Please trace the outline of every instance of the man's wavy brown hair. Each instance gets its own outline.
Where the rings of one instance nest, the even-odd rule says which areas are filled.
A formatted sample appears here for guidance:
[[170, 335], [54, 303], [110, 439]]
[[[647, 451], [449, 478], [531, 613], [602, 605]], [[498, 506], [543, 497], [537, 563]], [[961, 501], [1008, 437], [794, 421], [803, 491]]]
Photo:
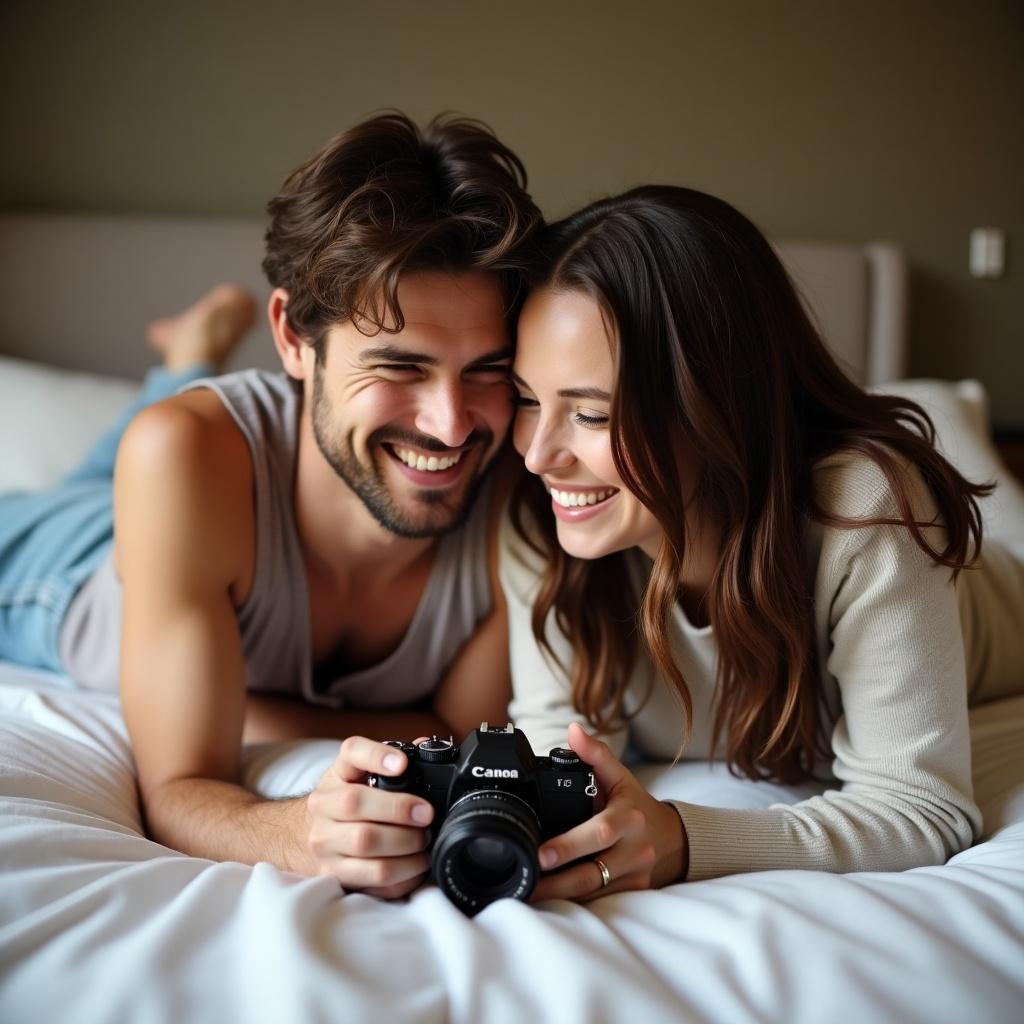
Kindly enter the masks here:
[[[544, 285], [594, 297], [614, 330], [617, 373], [610, 418], [612, 454], [622, 481], [657, 518], [664, 536], [645, 591], [635, 594], [622, 552], [592, 561], [571, 558], [558, 544], [549, 498], [539, 478], [525, 473], [513, 496], [513, 520], [524, 539], [546, 558], [547, 569], [533, 611], [533, 632], [547, 654], [558, 660], [545, 634], [551, 612], [574, 654], [568, 672], [575, 706], [599, 732], [623, 723], [625, 690], [642, 645], [662, 677], [675, 687], [688, 730], [693, 708], [686, 682], [673, 657], [667, 624], [678, 593], [687, 540], [679, 457], [691, 451], [703, 467], [694, 500], [701, 518], [721, 526], [721, 543], [706, 605], [719, 650], [712, 734], [734, 773], [791, 782], [809, 777], [817, 755], [826, 753], [810, 586], [805, 574], [803, 543], [810, 520], [843, 529], [889, 524], [904, 527], [935, 563], [952, 568], [952, 577], [978, 557], [983, 527], [976, 499], [993, 489], [966, 481], [934, 447], [934, 426], [922, 407], [906, 399], [867, 393], [845, 375], [825, 348], [773, 248], [750, 221], [722, 200], [690, 189], [650, 186], [597, 202], [549, 228], [543, 241], [547, 264]], [[812, 467], [836, 451], [868, 456], [883, 470], [899, 510], [898, 518], [844, 519], [816, 505], [812, 491]], [[914, 514], [902, 458], [918, 469], [934, 499], [946, 538], [941, 551], [929, 545]]]
[[292, 328], [318, 346], [330, 325], [358, 318], [376, 331], [399, 332], [405, 324], [397, 297], [399, 278], [409, 270], [494, 271], [502, 280], [510, 322], [514, 319], [537, 260], [536, 236], [544, 220], [526, 190], [527, 176], [521, 160], [481, 121], [449, 115], [437, 116], [423, 130], [399, 111], [373, 117], [341, 134], [290, 173], [268, 207], [270, 216], [263, 269], [271, 285], [288, 290], [287, 317]]

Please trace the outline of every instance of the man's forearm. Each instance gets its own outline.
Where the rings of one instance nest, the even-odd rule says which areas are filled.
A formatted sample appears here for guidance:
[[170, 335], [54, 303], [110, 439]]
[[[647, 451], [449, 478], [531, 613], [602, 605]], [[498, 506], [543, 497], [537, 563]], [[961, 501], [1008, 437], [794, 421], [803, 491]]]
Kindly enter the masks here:
[[312, 738], [329, 738], [341, 740], [351, 736], [363, 736], [376, 740], [401, 739], [410, 741], [419, 736], [443, 735], [447, 737], [451, 731], [441, 718], [427, 708], [390, 711], [338, 711], [321, 708], [291, 698], [249, 693], [247, 697], [246, 714], [243, 742], [247, 743], [274, 742]]
[[248, 864], [267, 861], [282, 869], [310, 875], [317, 869], [306, 842], [310, 825], [305, 797], [269, 801], [237, 785], [211, 779], [192, 778], [172, 781], [152, 791], [143, 801], [148, 834], [156, 841], [186, 854], [221, 861], [237, 861]]

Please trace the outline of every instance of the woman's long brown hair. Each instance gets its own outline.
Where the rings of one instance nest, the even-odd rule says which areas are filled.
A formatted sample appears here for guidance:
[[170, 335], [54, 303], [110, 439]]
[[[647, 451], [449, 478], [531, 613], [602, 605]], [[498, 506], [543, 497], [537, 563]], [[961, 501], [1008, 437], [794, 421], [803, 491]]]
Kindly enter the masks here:
[[[703, 466], [695, 498], [700, 517], [722, 530], [718, 560], [706, 601], [719, 652], [713, 727], [714, 747], [722, 746], [732, 771], [751, 777], [794, 782], [808, 777], [825, 744], [810, 585], [805, 576], [804, 539], [810, 521], [845, 529], [888, 524], [905, 527], [931, 559], [957, 573], [977, 559], [983, 533], [977, 500], [993, 488], [968, 482], [934, 448], [934, 425], [920, 405], [905, 399], [866, 393], [843, 373], [821, 341], [774, 250], [750, 221], [720, 199], [689, 189], [651, 185], [594, 204], [548, 228], [544, 243], [548, 268], [541, 285], [592, 295], [615, 330], [617, 376], [610, 423], [613, 458], [624, 485], [656, 516], [664, 536], [643, 595], [635, 594], [622, 553], [587, 562], [567, 555], [558, 544], [548, 496], [538, 478], [525, 474], [513, 497], [513, 521], [524, 539], [545, 556], [548, 567], [532, 615], [537, 642], [557, 661], [545, 630], [551, 611], [574, 651], [569, 674], [575, 706], [598, 731], [607, 731], [625, 720], [624, 699], [632, 669], [643, 648], [677, 693], [686, 722], [680, 750], [689, 733], [693, 707], [687, 684], [673, 658], [668, 629], [687, 543], [679, 459], [691, 452]], [[868, 456], [883, 470], [899, 510], [899, 518], [844, 519], [815, 504], [811, 468], [836, 451]], [[916, 467], [933, 496], [946, 540], [941, 550], [931, 547], [921, 530], [936, 523], [916, 521], [902, 458]]]

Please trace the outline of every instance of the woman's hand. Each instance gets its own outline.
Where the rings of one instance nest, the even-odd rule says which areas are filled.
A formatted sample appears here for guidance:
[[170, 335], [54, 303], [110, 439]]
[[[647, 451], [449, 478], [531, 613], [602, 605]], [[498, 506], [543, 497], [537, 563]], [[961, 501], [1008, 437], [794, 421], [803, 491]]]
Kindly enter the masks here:
[[419, 886], [429, 870], [426, 827], [434, 816], [430, 803], [412, 794], [380, 790], [364, 784], [370, 772], [398, 776], [407, 768], [407, 755], [393, 747], [364, 737], [350, 737], [343, 742], [336, 760], [307, 799], [309, 872], [335, 877], [346, 890], [357, 890], [389, 900], [403, 896]]
[[[652, 797], [604, 743], [593, 738], [576, 723], [568, 729], [569, 744], [581, 759], [592, 766], [604, 806], [591, 819], [542, 845], [538, 853], [545, 872], [531, 897], [531, 901], [557, 898], [587, 900], [615, 892], [660, 887], [683, 879], [687, 865], [687, 840], [682, 821], [676, 809]], [[553, 870], [581, 858], [588, 860], [561, 870]], [[606, 884], [598, 860], [604, 865], [610, 879]]]

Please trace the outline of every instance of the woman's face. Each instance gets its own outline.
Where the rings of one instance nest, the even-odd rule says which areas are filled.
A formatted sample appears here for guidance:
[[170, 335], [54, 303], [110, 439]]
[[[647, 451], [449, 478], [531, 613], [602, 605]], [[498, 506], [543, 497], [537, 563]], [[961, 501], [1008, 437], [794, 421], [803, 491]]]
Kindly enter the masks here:
[[616, 343], [596, 301], [585, 293], [541, 288], [530, 294], [519, 320], [514, 379], [520, 398], [512, 437], [529, 470], [541, 478], [551, 497], [560, 546], [572, 556], [591, 560], [638, 545], [654, 558], [663, 533], [654, 516], [623, 485], [613, 462], [609, 424], [611, 399], [615, 384], [614, 352]]

